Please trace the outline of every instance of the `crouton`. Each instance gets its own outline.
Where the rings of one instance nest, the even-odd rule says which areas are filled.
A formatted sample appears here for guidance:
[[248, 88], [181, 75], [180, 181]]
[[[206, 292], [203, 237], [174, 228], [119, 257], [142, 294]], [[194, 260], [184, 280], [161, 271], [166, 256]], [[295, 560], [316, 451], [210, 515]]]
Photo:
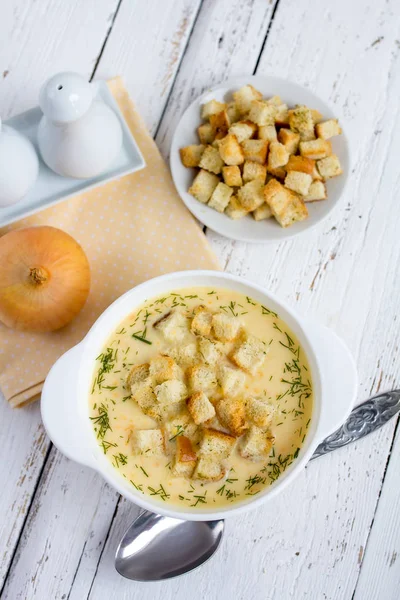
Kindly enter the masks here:
[[230, 133], [219, 141], [219, 153], [221, 158], [226, 165], [238, 165], [244, 163], [244, 156], [243, 151], [235, 135]]
[[177, 439], [182, 435], [190, 439], [192, 443], [197, 444], [200, 440], [202, 436], [202, 433], [200, 429], [195, 423], [186, 406], [180, 411], [164, 423], [165, 443], [166, 448], [169, 454], [174, 451], [174, 447]]
[[209, 119], [211, 124], [214, 129], [216, 139], [220, 139], [226, 135], [230, 126], [230, 122], [228, 114], [226, 110], [221, 111], [221, 112], [211, 115]]
[[311, 184], [307, 195], [303, 198], [305, 202], [311, 202], [316, 201], [323, 200], [327, 198], [327, 194], [325, 184], [321, 181], [313, 181]]
[[313, 125], [318, 124], [323, 120], [323, 116], [322, 115], [318, 110], [314, 109], [310, 109], [311, 111], [313, 122], [315, 124]]
[[245, 373], [239, 369], [233, 368], [225, 365], [221, 365], [218, 376], [218, 381], [224, 395], [231, 397], [240, 394], [243, 388], [245, 383], [246, 377]]
[[212, 429], [217, 431], [221, 431], [225, 433], [229, 433], [229, 431], [225, 428], [223, 426], [220, 422], [216, 416], [213, 417], [213, 418], [203, 423], [203, 427], [205, 427], [208, 429]]
[[222, 169], [223, 178], [226, 185], [233, 187], [241, 187], [243, 184], [242, 178], [240, 170], [238, 166], [224, 166]]
[[252, 426], [245, 435], [240, 445], [239, 450], [241, 457], [255, 461], [261, 461], [268, 457], [275, 440], [274, 436], [272, 435], [271, 431], [265, 431], [255, 426]]
[[215, 408], [217, 417], [223, 426], [229, 430], [233, 436], [237, 437], [241, 436], [246, 429], [246, 420], [245, 405], [242, 399], [226, 397], [219, 400], [216, 404]]
[[302, 172], [294, 171], [289, 171], [285, 179], [285, 187], [303, 196], [307, 195], [312, 181], [311, 175]]
[[233, 189], [224, 183], [220, 182], [215, 189], [207, 205], [221, 213], [223, 213], [225, 209], [229, 203], [230, 198], [233, 192]]
[[217, 386], [217, 379], [215, 370], [211, 367], [204, 364], [199, 364], [189, 368], [187, 372], [189, 384], [192, 392], [200, 391], [204, 391], [206, 393], [214, 391]]
[[157, 402], [157, 399], [153, 390], [147, 383], [144, 383], [140, 386], [138, 386], [133, 395], [133, 398], [141, 409], [143, 413], [152, 418], [158, 421], [162, 419], [162, 412]]
[[318, 138], [319, 139], [308, 141], [300, 142], [299, 146], [301, 155], [313, 159], [318, 160], [326, 157], [332, 154], [332, 149], [331, 145], [329, 141]]
[[338, 123], [338, 119], [331, 119], [324, 122], [317, 124], [315, 129], [318, 137], [326, 140], [334, 136], [339, 135], [343, 132], [342, 131]]
[[195, 197], [199, 201], [205, 204], [208, 202], [214, 190], [219, 182], [219, 178], [215, 175], [205, 170], [200, 170], [193, 181], [192, 186], [189, 188], [188, 193]]
[[270, 144], [268, 158], [268, 167], [271, 169], [275, 169], [282, 166], [286, 165], [289, 159], [290, 155], [286, 147], [282, 144], [278, 142], [271, 142]]
[[200, 337], [198, 343], [199, 349], [199, 353], [201, 357], [205, 364], [211, 366], [215, 366], [221, 357], [221, 344], [217, 342], [211, 340], [205, 337]]
[[200, 444], [199, 453], [201, 457], [217, 460], [224, 460], [228, 458], [232, 452], [236, 442], [236, 438], [228, 434], [223, 433], [223, 432], [210, 429], [204, 429], [203, 437]]
[[309, 175], [313, 176], [315, 168], [315, 161], [309, 158], [304, 157], [300, 156], [290, 156], [289, 160], [285, 168], [287, 172], [292, 171], [296, 171], [306, 173]]
[[340, 175], [343, 172], [338, 158], [336, 155], [332, 155], [317, 161], [317, 167], [320, 174], [324, 180]]
[[200, 160], [199, 165], [201, 169], [204, 169], [215, 174], [221, 173], [222, 167], [224, 163], [222, 159], [218, 150], [212, 146], [206, 146]]
[[208, 481], [217, 481], [222, 479], [225, 475], [226, 469], [220, 462], [211, 458], [200, 458], [197, 463], [196, 467], [193, 474], [193, 479]]
[[252, 213], [254, 220], [258, 221], [268, 219], [272, 217], [272, 212], [268, 205], [265, 203], [259, 207]]
[[300, 134], [294, 132], [289, 129], [283, 128], [278, 132], [278, 138], [279, 142], [283, 144], [291, 155], [297, 152], [300, 140]]
[[250, 105], [249, 120], [255, 123], [259, 126], [274, 125], [275, 121], [276, 112], [277, 112], [276, 108], [273, 104], [269, 104], [263, 101], [259, 100], [253, 100]]
[[[314, 168], [312, 173], [311, 174], [312, 177], [314, 181], [322, 181], [322, 178], [317, 168], [316, 164], [314, 164]], [[316, 162], [314, 161], [313, 161], [314, 163]], [[310, 160], [312, 159], [307, 159]]]
[[311, 110], [305, 106], [297, 106], [295, 109], [289, 110], [289, 121], [290, 129], [294, 132], [300, 134], [301, 140], [309, 140], [315, 138], [314, 129], [314, 123]]
[[255, 179], [261, 181], [264, 185], [265, 183], [267, 173], [267, 169], [266, 165], [262, 165], [257, 162], [246, 160], [243, 167], [243, 182], [246, 183]]
[[193, 475], [193, 473], [196, 463], [197, 456], [193, 449], [190, 439], [183, 435], [176, 438], [176, 453], [172, 465], [172, 472], [173, 476], [189, 478]]
[[196, 335], [206, 336], [211, 333], [212, 321], [212, 313], [205, 307], [200, 307], [201, 309], [196, 312], [191, 324], [191, 331]]
[[218, 113], [226, 109], [226, 104], [218, 101], [214, 99], [213, 99], [206, 103], [202, 106], [201, 117], [204, 119], [209, 119], [211, 115], [217, 114]]
[[187, 406], [190, 413], [195, 423], [198, 425], [213, 418], [216, 414], [215, 409], [213, 405], [208, 398], [204, 392], [196, 392], [189, 397], [187, 401]]
[[238, 109], [234, 101], [227, 103], [227, 107], [226, 110], [228, 114], [229, 119], [232, 124], [236, 122], [240, 119], [240, 114]]
[[182, 381], [175, 379], [170, 379], [172, 380], [165, 381], [154, 388], [154, 391], [158, 402], [163, 408], [167, 408], [172, 405], [179, 403], [184, 400], [187, 395], [187, 390], [185, 385]]
[[281, 127], [288, 126], [289, 124], [289, 114], [288, 107], [286, 104], [282, 104], [278, 106], [277, 105], [277, 109], [275, 117], [275, 121], [276, 125]]
[[257, 131], [257, 126], [252, 122], [248, 120], [243, 121], [239, 121], [233, 124], [229, 129], [229, 133], [234, 135], [239, 143], [241, 143], [245, 140], [249, 139], [253, 137]]
[[295, 222], [304, 220], [308, 215], [308, 210], [304, 203], [297, 194], [287, 189], [276, 180], [272, 180], [264, 187], [264, 194], [265, 200], [269, 206], [274, 216], [282, 227], [286, 227], [291, 225]]
[[237, 336], [241, 328], [241, 324], [238, 318], [224, 313], [218, 313], [213, 315], [212, 324], [214, 335], [216, 339], [222, 342], [228, 342], [234, 340]]
[[137, 387], [142, 385], [149, 377], [150, 373], [149, 364], [145, 363], [146, 364], [137, 365], [132, 368], [129, 373], [126, 382], [126, 386], [129, 391], [130, 389], [133, 394]]
[[136, 455], [144, 455], [148, 457], [153, 456], [162, 456], [165, 454], [164, 449], [164, 444], [162, 432], [160, 429], [145, 429], [141, 430], [134, 430], [131, 437], [132, 452]]
[[242, 186], [238, 191], [238, 197], [239, 201], [245, 210], [252, 211], [262, 205], [264, 201], [263, 192], [264, 185], [259, 179], [255, 179]]
[[160, 384], [168, 380], [173, 379], [178, 377], [179, 371], [178, 365], [175, 362], [170, 356], [164, 355], [160, 355], [153, 358], [150, 362], [150, 376], [152, 377], [155, 384]]
[[251, 85], [249, 83], [233, 93], [233, 97], [238, 110], [242, 115], [248, 113], [250, 109], [252, 100], [262, 100], [262, 94]]
[[201, 144], [199, 145], [190, 145], [186, 147], [180, 149], [181, 160], [184, 166], [189, 168], [191, 167], [195, 167], [199, 166], [200, 159], [205, 149], [205, 145]]
[[245, 402], [246, 410], [246, 414], [249, 419], [258, 427], [263, 428], [267, 428], [271, 423], [275, 410], [274, 406], [264, 401], [266, 400], [253, 397], [248, 397]]
[[198, 134], [201, 144], [205, 145], [210, 144], [214, 141], [215, 137], [215, 133], [214, 129], [210, 123], [205, 123], [200, 125], [197, 129]]
[[172, 347], [167, 349], [168, 354], [172, 356], [178, 364], [181, 367], [185, 368], [199, 362], [197, 346], [197, 342], [193, 342], [184, 345]]
[[185, 337], [189, 330], [188, 327], [188, 319], [183, 313], [176, 309], [170, 311], [155, 322], [153, 326], [156, 330], [160, 331], [167, 342], [181, 342]]
[[236, 196], [232, 196], [230, 202], [225, 210], [225, 214], [234, 220], [240, 219], [247, 215], [249, 211], [244, 208], [241, 204]]
[[261, 139], [269, 141], [267, 142], [277, 141], [277, 132], [275, 126], [266, 125], [266, 126], [259, 127], [258, 132], [258, 138]]
[[267, 352], [267, 348], [263, 342], [253, 335], [247, 334], [239, 345], [232, 353], [230, 357], [233, 363], [245, 371], [254, 375], [264, 362]]
[[266, 100], [267, 104], [274, 105], [272, 106], [278, 107], [282, 105], [282, 101], [280, 96], [279, 95], [275, 95], [270, 98]]
[[286, 176], [286, 166], [274, 168], [271, 168], [267, 166], [267, 174], [268, 174], [274, 178], [281, 180], [284, 180]]
[[244, 140], [241, 145], [243, 150], [245, 160], [256, 162], [262, 165], [266, 162], [267, 155], [269, 142], [266, 140], [251, 140]]

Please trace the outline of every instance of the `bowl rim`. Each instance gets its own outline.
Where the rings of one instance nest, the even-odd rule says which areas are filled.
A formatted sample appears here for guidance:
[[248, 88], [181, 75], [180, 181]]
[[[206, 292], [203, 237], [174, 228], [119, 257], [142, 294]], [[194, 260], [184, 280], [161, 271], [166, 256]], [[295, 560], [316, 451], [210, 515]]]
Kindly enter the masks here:
[[[345, 195], [349, 181], [349, 175], [351, 171], [351, 157], [349, 141], [346, 131], [346, 122], [340, 110], [332, 107], [330, 103], [316, 93], [294, 80], [269, 74], [256, 75], [233, 77], [209, 88], [194, 100], [190, 104], [182, 114], [176, 126], [171, 142], [169, 159], [171, 174], [175, 187], [182, 201], [195, 218], [208, 228], [226, 238], [247, 243], [278, 243], [295, 238], [310, 231], [326, 220]], [[342, 188], [335, 200], [329, 202], [326, 213], [315, 219], [307, 219], [304, 223], [302, 230], [295, 230], [296, 225], [289, 228], [282, 228], [282, 234], [276, 238], [255, 239], [248, 235], [238, 232], [234, 234], [227, 232], [225, 227], [211, 222], [206, 213], [204, 218], [200, 210], [194, 210], [195, 204], [190, 201], [188, 194], [180, 189], [179, 180], [179, 169], [184, 168], [180, 161], [178, 140], [181, 124], [194, 107], [199, 107], [210, 94], [214, 95], [222, 89], [252, 84], [256, 87], [259, 81], [277, 82], [277, 86], [288, 84], [299, 89], [313, 97], [324, 106], [328, 118], [335, 118], [340, 120], [342, 131], [341, 138], [343, 145], [344, 162], [347, 169], [341, 174]], [[199, 208], [210, 208], [199, 202]], [[279, 94], [279, 88], [275, 91]]]
[[[114, 301], [98, 318], [80, 344], [81, 350], [81, 358], [77, 375], [77, 404], [81, 419], [86, 421], [84, 428], [89, 441], [92, 458], [90, 466], [98, 471], [107, 482], [123, 496], [134, 503], [147, 510], [178, 519], [198, 521], [209, 521], [237, 515], [259, 506], [279, 493], [298, 475], [308, 462], [320, 440], [320, 427], [323, 408], [323, 397], [321, 368], [313, 343], [308, 336], [301, 319], [291, 307], [261, 286], [238, 276], [218, 271], [198, 270], [175, 272], [153, 278], [133, 288]], [[103, 344], [115, 325], [104, 327], [113, 312], [119, 313], [118, 321], [121, 322], [129, 312], [120, 309], [133, 295], [142, 294], [142, 298], [130, 305], [130, 313], [148, 297], [154, 296], [163, 291], [145, 295], [148, 288], [158, 284], [176, 289], [206, 285], [196, 281], [203, 277], [215, 279], [214, 286], [224, 287], [225, 282], [245, 287], [252, 292], [264, 297], [264, 302], [277, 306], [284, 315], [282, 318], [286, 323], [289, 316], [289, 328], [295, 329], [295, 333], [305, 351], [312, 372], [313, 396], [312, 422], [306, 440], [297, 457], [280, 478], [257, 495], [243, 502], [234, 503], [213, 511], [205, 509], [189, 510], [185, 511], [173, 504], [162, 504], [144, 494], [128, 489], [125, 481], [102, 452], [88, 418], [88, 382], [92, 380], [93, 367], [93, 357], [99, 349], [99, 344], [93, 341], [103, 326]], [[194, 279], [191, 283], [182, 285], [179, 281], [183, 278]], [[87, 369], [91, 363], [92, 370]]]

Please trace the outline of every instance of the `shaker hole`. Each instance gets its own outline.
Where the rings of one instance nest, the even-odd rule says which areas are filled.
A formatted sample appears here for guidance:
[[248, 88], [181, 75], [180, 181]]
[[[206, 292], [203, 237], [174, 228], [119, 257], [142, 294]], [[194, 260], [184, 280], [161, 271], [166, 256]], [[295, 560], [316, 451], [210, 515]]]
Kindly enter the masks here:
[[57, 89], [60, 90], [64, 89], [63, 88], [62, 84], [61, 86], [60, 84]]

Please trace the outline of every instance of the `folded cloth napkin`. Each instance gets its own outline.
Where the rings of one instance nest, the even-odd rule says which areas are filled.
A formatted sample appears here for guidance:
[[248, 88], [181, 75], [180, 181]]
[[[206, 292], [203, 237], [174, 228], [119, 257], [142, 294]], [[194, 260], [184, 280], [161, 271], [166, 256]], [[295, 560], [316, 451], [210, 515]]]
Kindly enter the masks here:
[[130, 100], [120, 77], [107, 82], [141, 150], [147, 165], [145, 169], [68, 200], [0, 230], [1, 235], [12, 229], [44, 224], [57, 227], [71, 234], [82, 246], [88, 257], [91, 268], [91, 291], [85, 307], [74, 321], [59, 331], [43, 334], [13, 331], [0, 324], [0, 388], [12, 406], [22, 406], [37, 398], [49, 369], [62, 354], [81, 340], [97, 317], [120, 295], [134, 286], [157, 275], [174, 271], [205, 268], [218, 269], [218, 264], [203, 233], [178, 196], [167, 168], [154, 142]]

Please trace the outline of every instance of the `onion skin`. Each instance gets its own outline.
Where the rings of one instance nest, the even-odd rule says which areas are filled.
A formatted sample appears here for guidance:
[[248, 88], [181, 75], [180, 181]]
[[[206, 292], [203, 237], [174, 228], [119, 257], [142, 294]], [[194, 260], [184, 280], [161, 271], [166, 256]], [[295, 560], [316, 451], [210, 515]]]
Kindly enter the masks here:
[[10, 328], [35, 332], [45, 332], [57, 330], [69, 323], [82, 309], [87, 299], [90, 288], [90, 267], [86, 256], [80, 245], [68, 234], [59, 229], [47, 225], [11, 231], [0, 238], [0, 321]]

